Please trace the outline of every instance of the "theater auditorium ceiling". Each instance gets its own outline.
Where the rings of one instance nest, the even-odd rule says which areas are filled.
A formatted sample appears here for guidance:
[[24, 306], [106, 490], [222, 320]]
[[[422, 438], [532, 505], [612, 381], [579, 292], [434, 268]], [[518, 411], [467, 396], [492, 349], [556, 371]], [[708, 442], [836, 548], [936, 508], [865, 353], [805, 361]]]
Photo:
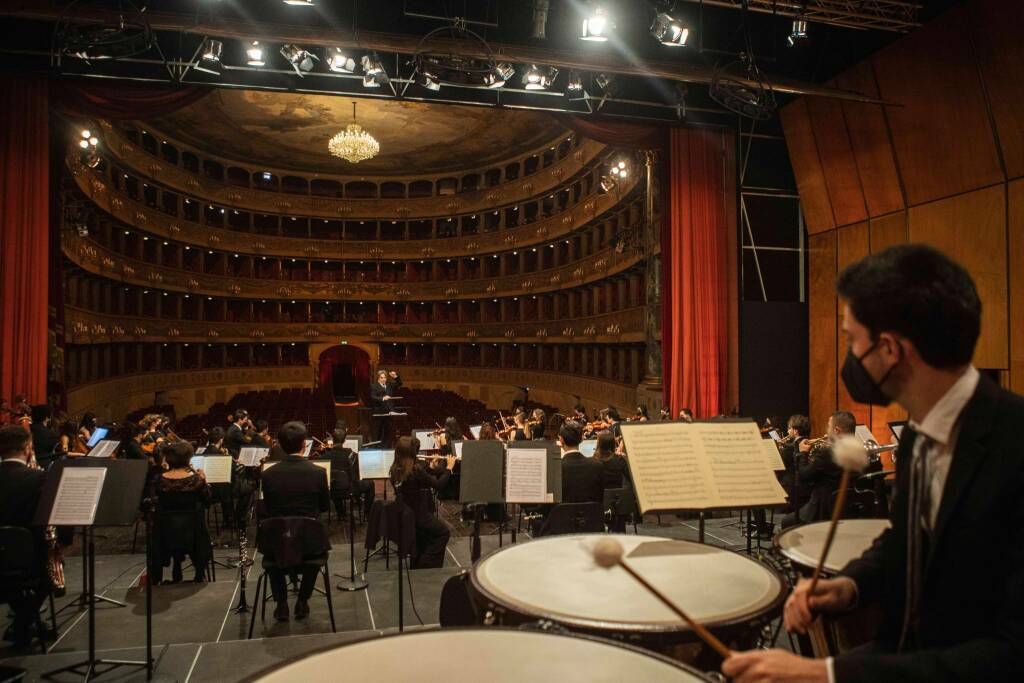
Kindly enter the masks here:
[[251, 164], [308, 173], [376, 175], [438, 174], [480, 167], [514, 157], [565, 135], [566, 130], [551, 115], [535, 111], [431, 104], [410, 101], [358, 99], [357, 122], [381, 143], [378, 157], [355, 164], [333, 157], [328, 150], [328, 140], [352, 121], [354, 98], [321, 95], [218, 89], [187, 108], [150, 122], [156, 131], [195, 148]]

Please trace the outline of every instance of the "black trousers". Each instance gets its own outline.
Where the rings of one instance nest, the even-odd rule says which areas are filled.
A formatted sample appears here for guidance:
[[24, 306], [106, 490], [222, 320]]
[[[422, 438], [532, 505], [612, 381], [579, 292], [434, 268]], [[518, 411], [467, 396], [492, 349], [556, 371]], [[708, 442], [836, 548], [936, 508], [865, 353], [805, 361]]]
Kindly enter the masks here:
[[[368, 518], [375, 496], [375, 491], [373, 482], [368, 480], [360, 480], [357, 484], [357, 495], [361, 500], [364, 512], [364, 517]], [[332, 496], [337, 514], [339, 519], [343, 517], [344, 511], [344, 502], [351, 494], [351, 489], [341, 489], [337, 490], [332, 490]]]
[[435, 516], [416, 519], [416, 556], [412, 567], [417, 569], [438, 568], [443, 566], [445, 550], [450, 536], [450, 532], [447, 526]]
[[31, 626], [36, 623], [39, 611], [47, 595], [46, 591], [35, 589], [28, 589], [10, 597], [8, 603], [14, 614], [12, 625], [12, 633], [16, 641], [28, 641]]
[[[268, 567], [267, 573], [274, 601], [279, 604], [287, 601], [287, 583], [286, 578], [289, 572], [276, 567]], [[298, 572], [301, 577], [298, 594], [298, 600], [307, 601], [312, 595], [320, 568], [318, 565], [302, 565]]]

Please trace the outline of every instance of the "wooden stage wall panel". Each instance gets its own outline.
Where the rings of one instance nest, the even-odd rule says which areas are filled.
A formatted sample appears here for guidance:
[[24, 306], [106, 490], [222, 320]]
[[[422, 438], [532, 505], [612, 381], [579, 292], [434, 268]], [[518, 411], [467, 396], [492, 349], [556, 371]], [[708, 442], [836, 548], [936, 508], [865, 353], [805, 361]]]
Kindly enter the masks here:
[[1024, 178], [1010, 182], [1008, 189], [1008, 206], [1009, 210], [1008, 223], [1008, 254], [1009, 294], [1008, 316], [1010, 323], [1009, 349], [1010, 353], [1010, 389], [1016, 393], [1024, 394]]
[[982, 329], [975, 355], [974, 363], [981, 368], [1008, 369], [1008, 346], [1006, 236], [1005, 189], [1002, 184], [911, 208], [909, 214], [909, 238], [911, 242], [923, 242], [936, 247], [964, 266], [973, 277], [982, 303]]
[[829, 415], [835, 410], [838, 371], [837, 362], [837, 328], [835, 282], [837, 250], [836, 231], [827, 231], [810, 237], [808, 281], [809, 305], [808, 319], [809, 325], [809, 413], [813, 434], [824, 433]]
[[813, 97], [807, 100], [814, 138], [824, 174], [825, 183], [835, 222], [839, 226], [865, 220], [867, 212], [857, 166], [851, 148], [844, 115], [840, 102], [833, 99]]
[[[864, 222], [837, 229], [837, 273], [842, 271], [845, 267], [861, 259], [869, 254], [869, 230], [868, 223]], [[841, 380], [837, 384], [837, 409], [851, 411], [855, 416], [858, 423], [870, 424], [870, 407], [853, 401]], [[844, 304], [838, 298], [836, 302], [837, 330], [837, 373], [841, 369], [847, 353], [848, 347], [842, 328]]]
[[835, 222], [813, 131], [806, 99], [800, 99], [782, 109], [780, 115], [785, 131], [785, 137], [789, 155], [796, 179], [806, 225], [809, 233], [813, 234], [835, 227]]
[[[906, 243], [908, 239], [907, 212], [903, 211], [898, 212], [870, 220], [870, 247], [871, 253], [876, 253], [894, 245]], [[871, 406], [871, 429], [876, 438], [887, 438], [889, 434], [887, 423], [891, 421], [899, 421], [907, 419], [907, 413], [902, 407], [894, 403], [887, 407], [877, 406]]]
[[882, 98], [900, 105], [886, 108], [897, 158], [909, 205], [920, 204], [996, 183], [1003, 180], [977, 67], [973, 59], [968, 37], [962, 29], [967, 20], [964, 7], [956, 7], [921, 29], [906, 36], [884, 49], [872, 58]]
[[1024, 25], [1024, 3], [1019, 0], [973, 0], [969, 4], [971, 15], [971, 37], [981, 72], [1004, 159], [1008, 178], [1012, 179], [1024, 176], [1024, 77], [1024, 41], [1021, 37], [1021, 30]]

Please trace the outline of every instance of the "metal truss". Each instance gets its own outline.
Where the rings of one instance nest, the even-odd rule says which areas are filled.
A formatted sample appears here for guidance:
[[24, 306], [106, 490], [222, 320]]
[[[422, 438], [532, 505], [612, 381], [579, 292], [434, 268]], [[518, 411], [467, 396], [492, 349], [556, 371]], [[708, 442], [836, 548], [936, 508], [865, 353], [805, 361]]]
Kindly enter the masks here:
[[803, 19], [807, 21], [855, 29], [888, 31], [905, 33], [919, 27], [918, 14], [922, 4], [895, 0], [685, 0], [689, 2], [741, 10], [745, 4], [750, 11]]

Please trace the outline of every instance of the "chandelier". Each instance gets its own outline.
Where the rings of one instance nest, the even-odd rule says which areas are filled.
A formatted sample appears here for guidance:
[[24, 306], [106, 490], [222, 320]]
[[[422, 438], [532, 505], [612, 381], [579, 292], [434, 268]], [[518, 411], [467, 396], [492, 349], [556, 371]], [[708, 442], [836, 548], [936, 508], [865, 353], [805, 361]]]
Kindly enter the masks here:
[[356, 103], [353, 101], [353, 121], [342, 131], [333, 136], [328, 144], [329, 151], [333, 155], [351, 162], [355, 163], [375, 157], [379, 152], [380, 146], [377, 140], [356, 122]]

